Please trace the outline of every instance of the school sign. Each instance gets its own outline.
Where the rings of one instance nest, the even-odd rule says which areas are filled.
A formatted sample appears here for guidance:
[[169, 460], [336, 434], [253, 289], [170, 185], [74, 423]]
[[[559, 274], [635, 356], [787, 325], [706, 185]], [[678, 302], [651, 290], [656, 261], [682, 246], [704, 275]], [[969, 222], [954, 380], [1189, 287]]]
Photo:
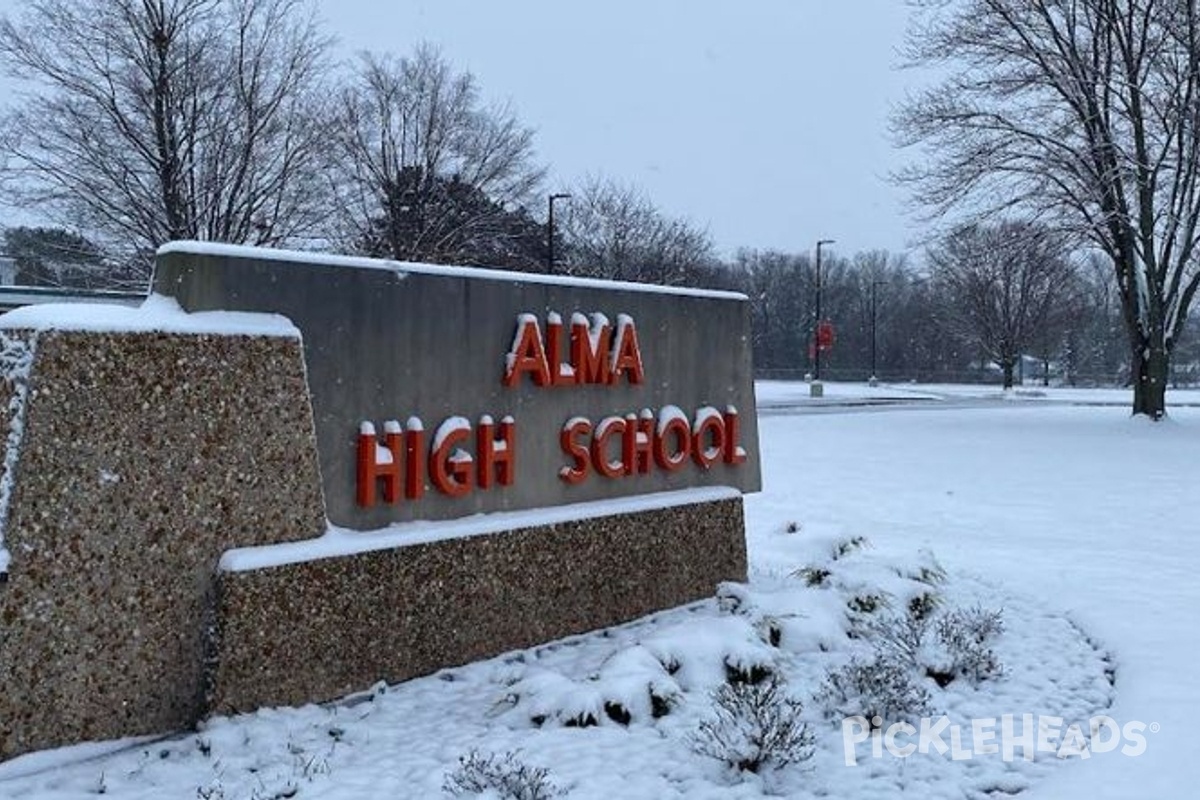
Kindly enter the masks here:
[[288, 317], [302, 332], [329, 516], [334, 525], [371, 530], [396, 521], [461, 517], [475, 513], [534, 508], [702, 486], [732, 486], [748, 492], [760, 488], [747, 303], [738, 295], [472, 269], [409, 265], [358, 259], [312, 258], [252, 249], [182, 244], [163, 248], [154, 290], [177, 299], [186, 311], [226, 310], [272, 312]]
[[3, 497], [0, 674], [0, 758], [66, 742], [178, 729], [210, 713], [331, 699], [383, 680], [398, 680], [710, 596], [717, 582], [746, 577], [741, 494], [760, 487], [747, 302], [739, 295], [461, 268], [396, 263], [184, 242], [161, 249], [153, 291], [177, 304], [186, 320], [233, 312], [285, 321], [284, 331], [72, 330], [70, 323], [0, 317], [9, 413]]

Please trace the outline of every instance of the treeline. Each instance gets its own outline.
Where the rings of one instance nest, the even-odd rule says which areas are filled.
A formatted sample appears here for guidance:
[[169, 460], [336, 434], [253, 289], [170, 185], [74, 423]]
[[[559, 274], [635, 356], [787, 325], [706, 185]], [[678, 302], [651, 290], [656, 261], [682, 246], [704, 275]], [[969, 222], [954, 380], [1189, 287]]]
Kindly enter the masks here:
[[[864, 380], [933, 382], [1048, 383], [1088, 386], [1122, 386], [1130, 380], [1128, 347], [1111, 266], [1094, 254], [1063, 258], [1068, 270], [1053, 274], [1058, 291], [1051, 298], [1027, 297], [1019, 304], [1012, 287], [996, 276], [1022, 275], [997, 255], [995, 273], [965, 285], [955, 280], [935, 253], [926, 253], [918, 266], [903, 255], [874, 250], [845, 257], [826, 250], [821, 259], [821, 317], [833, 324], [834, 342], [821, 356], [821, 378], [829, 380]], [[812, 254], [744, 250], [713, 274], [709, 285], [744, 292], [751, 300], [754, 362], [759, 377], [798, 378], [813, 374], [816, 337], [816, 263]], [[1200, 350], [1195, 344], [1198, 326], [1192, 321], [1189, 335], [1178, 349], [1171, 380], [1177, 385], [1200, 383]], [[968, 289], [977, 293], [973, 299], [963, 296]]]

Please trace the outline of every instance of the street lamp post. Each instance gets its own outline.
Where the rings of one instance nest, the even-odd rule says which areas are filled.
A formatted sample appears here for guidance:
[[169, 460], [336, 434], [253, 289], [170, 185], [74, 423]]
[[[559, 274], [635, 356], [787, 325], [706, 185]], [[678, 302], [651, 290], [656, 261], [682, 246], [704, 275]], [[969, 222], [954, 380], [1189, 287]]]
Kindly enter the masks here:
[[874, 387], [877, 383], [877, 287], [885, 281], [873, 280], [871, 286], [871, 369], [870, 373], [869, 384]]
[[555, 270], [555, 224], [554, 219], [555, 201], [570, 199], [571, 195], [567, 193], [554, 193], [549, 195], [548, 200], [548, 219], [547, 224], [548, 244], [547, 271], [552, 274]]
[[834, 244], [835, 240], [823, 240], [816, 242], [816, 290], [815, 294], [816, 300], [815, 304], [816, 318], [813, 334], [814, 354], [814, 380], [819, 382], [821, 377], [821, 350], [819, 338], [819, 333], [821, 322], [821, 303], [822, 289], [821, 278], [822, 246], [829, 244]]

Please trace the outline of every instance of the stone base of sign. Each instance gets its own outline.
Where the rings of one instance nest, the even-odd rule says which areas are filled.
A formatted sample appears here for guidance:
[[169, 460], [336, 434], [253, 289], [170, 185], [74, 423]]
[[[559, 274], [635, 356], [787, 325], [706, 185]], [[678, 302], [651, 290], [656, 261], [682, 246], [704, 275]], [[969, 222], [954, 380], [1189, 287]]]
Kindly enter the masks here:
[[342, 557], [221, 575], [212, 707], [219, 713], [329, 699], [365, 689], [378, 680], [398, 681], [519, 648], [627, 621], [657, 610], [712, 596], [718, 581], [746, 579], [742, 498], [733, 498], [436, 541]]
[[33, 750], [86, 741], [167, 732], [193, 726], [205, 711], [205, 666], [218, 560], [230, 548], [311, 538], [326, 528], [301, 344], [299, 337], [144, 333], [0, 331], [0, 400], [5, 477], [0, 486], [3, 544], [12, 556], [4, 583], [0, 583], [0, 759]]

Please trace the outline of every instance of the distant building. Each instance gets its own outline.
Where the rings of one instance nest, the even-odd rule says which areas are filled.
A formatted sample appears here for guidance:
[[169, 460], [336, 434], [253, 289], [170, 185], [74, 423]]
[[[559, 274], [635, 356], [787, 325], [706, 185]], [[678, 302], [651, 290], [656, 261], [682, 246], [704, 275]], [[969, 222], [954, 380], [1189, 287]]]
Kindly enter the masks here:
[[8, 286], [15, 285], [16, 281], [16, 262], [14, 258], [7, 256], [0, 256], [0, 285]]

